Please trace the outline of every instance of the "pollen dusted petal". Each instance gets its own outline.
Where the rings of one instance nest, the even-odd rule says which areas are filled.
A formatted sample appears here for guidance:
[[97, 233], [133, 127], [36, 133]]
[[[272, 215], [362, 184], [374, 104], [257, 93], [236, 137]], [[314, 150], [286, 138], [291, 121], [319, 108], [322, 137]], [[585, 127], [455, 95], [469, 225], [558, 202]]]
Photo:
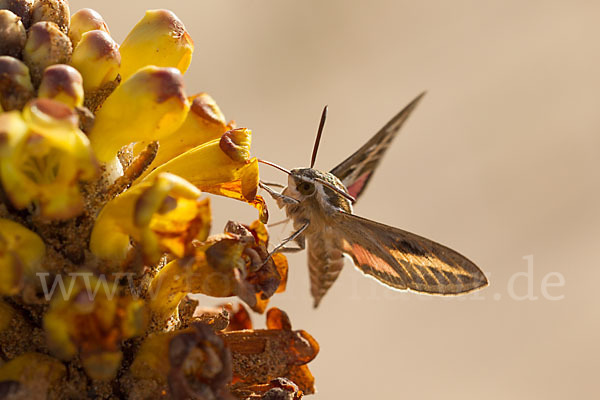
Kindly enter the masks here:
[[183, 77], [175, 68], [161, 68], [153, 66], [148, 66], [138, 71], [122, 84], [110, 95], [96, 115], [95, 124], [89, 136], [97, 157], [103, 162], [107, 162], [115, 158], [119, 150], [124, 146], [133, 142], [158, 140], [170, 134], [181, 125], [187, 115], [189, 108], [189, 104], [184, 91]]
[[70, 20], [70, 11], [68, 3], [66, 0], [36, 0], [31, 10], [32, 20], [33, 23], [44, 21], [56, 23], [60, 30], [66, 34], [69, 30]]
[[121, 74], [124, 80], [146, 65], [155, 65], [161, 67], [175, 67], [183, 74], [190, 65], [193, 49], [193, 42], [181, 21], [169, 10], [148, 10], [145, 15], [132, 30], [123, 42], [120, 48], [122, 59]]
[[42, 74], [46, 67], [55, 64], [67, 64], [71, 58], [72, 50], [72, 46], [71, 42], [66, 34], [62, 32], [56, 24], [52, 22], [37, 22], [31, 26], [28, 31], [28, 37], [23, 52], [23, 60], [30, 70], [32, 81], [36, 87], [41, 80]]

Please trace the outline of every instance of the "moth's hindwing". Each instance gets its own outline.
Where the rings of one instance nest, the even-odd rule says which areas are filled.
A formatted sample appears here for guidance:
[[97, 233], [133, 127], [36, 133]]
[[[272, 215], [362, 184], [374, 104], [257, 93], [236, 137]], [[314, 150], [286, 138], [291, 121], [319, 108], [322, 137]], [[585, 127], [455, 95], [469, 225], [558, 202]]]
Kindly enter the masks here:
[[472, 262], [454, 250], [432, 241], [414, 234], [347, 213], [341, 213], [335, 216], [339, 234], [342, 239], [344, 253], [351, 256], [357, 268], [388, 286], [399, 289], [431, 294], [452, 295], [469, 292], [487, 285], [487, 279], [481, 270]]
[[352, 196], [357, 199], [364, 191], [386, 151], [404, 123], [418, 104], [425, 93], [423, 93], [418, 96], [395, 116], [364, 145], [349, 157], [333, 169], [330, 172], [339, 178]]

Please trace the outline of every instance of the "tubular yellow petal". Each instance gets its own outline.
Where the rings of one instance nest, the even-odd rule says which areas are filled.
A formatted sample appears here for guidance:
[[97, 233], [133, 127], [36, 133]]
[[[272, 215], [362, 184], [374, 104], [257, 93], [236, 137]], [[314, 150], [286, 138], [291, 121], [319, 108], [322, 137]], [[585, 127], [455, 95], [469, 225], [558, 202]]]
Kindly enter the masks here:
[[221, 111], [213, 99], [207, 93], [201, 93], [189, 98], [191, 105], [190, 110], [183, 124], [174, 132], [160, 140], [160, 147], [157, 155], [147, 171], [151, 171], [157, 166], [159, 166], [190, 149], [207, 142], [221, 137], [228, 129], [226, 121]]
[[12, 295], [17, 293], [21, 288], [24, 275], [34, 275], [40, 268], [41, 262], [45, 255], [45, 246], [41, 238], [36, 234], [20, 224], [10, 220], [0, 218], [0, 294], [7, 295]]
[[143, 253], [148, 260], [157, 261], [163, 251], [169, 251], [181, 258], [189, 251], [192, 239], [205, 239], [210, 225], [210, 209], [208, 200], [198, 201], [201, 192], [187, 181], [175, 175], [164, 173], [131, 188], [105, 205], [97, 219], [92, 232], [90, 243], [90, 249], [96, 256], [118, 263], [124, 260], [129, 248], [130, 237], [141, 243]]
[[121, 58], [117, 43], [112, 39], [108, 33], [100, 30], [94, 30], [83, 33], [80, 40], [74, 50], [71, 60], [71, 64], [80, 72], [83, 77], [83, 86], [86, 91], [91, 91], [96, 90], [109, 83], [114, 82], [119, 73]]
[[72, 108], [78, 107], [83, 105], [84, 95], [82, 75], [73, 67], [63, 64], [56, 64], [45, 69], [41, 83], [38, 89], [38, 97], [53, 99], [61, 102]]
[[229, 131], [222, 135], [221, 139], [216, 139], [191, 149], [159, 166], [144, 179], [150, 179], [163, 172], [169, 172], [183, 177], [203, 191], [228, 197], [247, 202], [258, 208], [261, 213], [261, 219], [266, 220], [267, 215], [263, 199], [256, 195], [258, 184], [258, 163], [255, 158], [249, 159], [249, 149], [251, 141], [251, 133], [249, 129], [240, 128]]
[[139, 69], [148, 65], [154, 65], [162, 67], [175, 67], [183, 74], [190, 65], [193, 49], [193, 43], [182, 22], [169, 10], [148, 10], [145, 15], [132, 30], [121, 45], [122, 64], [121, 73], [123, 79], [127, 79]]
[[179, 71], [173, 68], [161, 68], [149, 66], [140, 70], [119, 86], [106, 101], [96, 115], [95, 124], [89, 136], [94, 150], [98, 158], [103, 162], [107, 162], [116, 157], [118, 150], [124, 146], [133, 142], [158, 140], [169, 134], [179, 127], [184, 120], [189, 109], [189, 104], [184, 91], [183, 78]]
[[94, 30], [99, 30], [110, 34], [108, 27], [102, 16], [95, 10], [89, 8], [85, 8], [77, 11], [71, 16], [70, 27], [68, 34], [74, 47], [76, 47], [81, 39], [81, 36], [85, 33]]

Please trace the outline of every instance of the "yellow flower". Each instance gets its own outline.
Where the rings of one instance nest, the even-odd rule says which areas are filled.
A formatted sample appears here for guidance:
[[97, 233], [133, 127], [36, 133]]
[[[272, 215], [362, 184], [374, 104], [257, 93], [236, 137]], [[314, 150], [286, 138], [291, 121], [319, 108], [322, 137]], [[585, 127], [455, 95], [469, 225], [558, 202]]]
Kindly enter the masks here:
[[141, 68], [147, 65], [155, 65], [161, 67], [175, 67], [183, 74], [190, 65], [193, 51], [193, 43], [182, 22], [169, 10], [148, 10], [145, 15], [132, 30], [121, 45], [120, 50], [122, 58], [121, 75], [123, 79], [127, 79]]
[[205, 93], [200, 93], [188, 99], [191, 105], [189, 112], [185, 120], [177, 130], [160, 140], [160, 147], [157, 155], [146, 171], [149, 172], [173, 158], [195, 147], [215, 139], [219, 139], [229, 128], [224, 116], [212, 97]]
[[267, 261], [266, 239], [266, 228], [257, 220], [249, 227], [233, 222], [228, 223], [225, 234], [214, 236], [197, 245], [194, 258], [188, 259], [174, 260], [161, 269], [151, 282], [148, 289], [151, 310], [157, 318], [168, 318], [175, 311], [182, 298], [189, 293], [199, 293], [216, 297], [238, 296], [257, 312], [263, 313], [270, 297], [277, 292], [284, 291], [287, 278], [287, 262], [285, 256], [277, 254]]
[[50, 351], [60, 359], [69, 360], [79, 353], [87, 374], [94, 379], [110, 379], [114, 377], [122, 359], [120, 345], [122, 341], [141, 334], [145, 330], [146, 319], [142, 300], [133, 300], [132, 297], [116, 295], [117, 283], [96, 278], [90, 273], [81, 272], [79, 276], [66, 279], [64, 284], [65, 290], [56, 292], [44, 317], [44, 326]]
[[40, 266], [41, 262], [45, 255], [45, 246], [41, 238], [36, 234], [18, 223], [5, 219], [0, 218], [0, 294], [5, 295], [15, 295], [21, 288], [23, 283], [24, 275], [33, 276]]
[[36, 99], [27, 104], [21, 116], [16, 112], [0, 114], [0, 133], [7, 140], [1, 145], [0, 176], [7, 195], [14, 206], [21, 209], [33, 204], [38, 207], [41, 217], [47, 219], [66, 219], [79, 214], [84, 206], [78, 187], [78, 181], [89, 180], [96, 176], [97, 167], [86, 136], [78, 128], [78, 117], [69, 107], [57, 101], [46, 99]]
[[123, 261], [129, 249], [130, 237], [141, 244], [143, 255], [155, 263], [164, 251], [168, 251], [178, 257], [184, 257], [191, 249], [191, 240], [196, 239], [203, 240], [207, 237], [210, 224], [210, 210], [208, 200], [199, 200], [200, 190], [178, 176], [166, 173], [162, 173], [131, 188], [105, 205], [95, 223], [90, 240], [90, 249], [98, 257], [116, 262]]
[[83, 84], [88, 96], [94, 90], [101, 88], [105, 84], [110, 83], [116, 80], [119, 72], [121, 59], [117, 44], [110, 36], [107, 32], [99, 30], [92, 30], [82, 34], [81, 38], [74, 50], [71, 60], [71, 65], [78, 69], [83, 77]]
[[148, 66], [139, 70], [123, 83], [107, 98], [102, 107], [97, 113], [94, 126], [89, 136], [91, 143], [96, 155], [101, 162], [106, 163], [115, 159], [119, 150], [124, 146], [133, 142], [142, 141], [148, 142], [159, 139], [169, 134], [179, 127], [184, 120], [189, 109], [189, 103], [184, 92], [183, 77], [177, 69]]
[[243, 128], [230, 130], [222, 135], [220, 139], [212, 140], [187, 151], [157, 167], [144, 179], [150, 179], [161, 172], [169, 172], [183, 177], [205, 192], [224, 196], [247, 202], [256, 207], [260, 213], [260, 219], [266, 223], [267, 213], [264, 201], [261, 197], [256, 195], [259, 177], [258, 162], [256, 158], [250, 158], [251, 130]]

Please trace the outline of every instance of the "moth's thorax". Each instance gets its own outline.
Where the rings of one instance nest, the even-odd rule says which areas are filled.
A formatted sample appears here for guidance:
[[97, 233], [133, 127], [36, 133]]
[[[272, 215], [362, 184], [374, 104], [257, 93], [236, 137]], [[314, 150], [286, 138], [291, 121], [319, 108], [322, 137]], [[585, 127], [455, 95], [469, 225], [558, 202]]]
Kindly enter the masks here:
[[[284, 189], [283, 194], [300, 201], [300, 204], [289, 205], [285, 205], [288, 216], [294, 219], [300, 219], [311, 220], [310, 216], [315, 213], [326, 215], [341, 211], [352, 213], [352, 208], [351, 203], [341, 195], [318, 181], [318, 178], [347, 193], [347, 190], [341, 181], [335, 176], [329, 173], [323, 172], [310, 168], [300, 168], [291, 170], [291, 174], [288, 178], [288, 186]], [[303, 194], [299, 188], [302, 184], [307, 182], [314, 185], [315, 191], [309, 194]]]

